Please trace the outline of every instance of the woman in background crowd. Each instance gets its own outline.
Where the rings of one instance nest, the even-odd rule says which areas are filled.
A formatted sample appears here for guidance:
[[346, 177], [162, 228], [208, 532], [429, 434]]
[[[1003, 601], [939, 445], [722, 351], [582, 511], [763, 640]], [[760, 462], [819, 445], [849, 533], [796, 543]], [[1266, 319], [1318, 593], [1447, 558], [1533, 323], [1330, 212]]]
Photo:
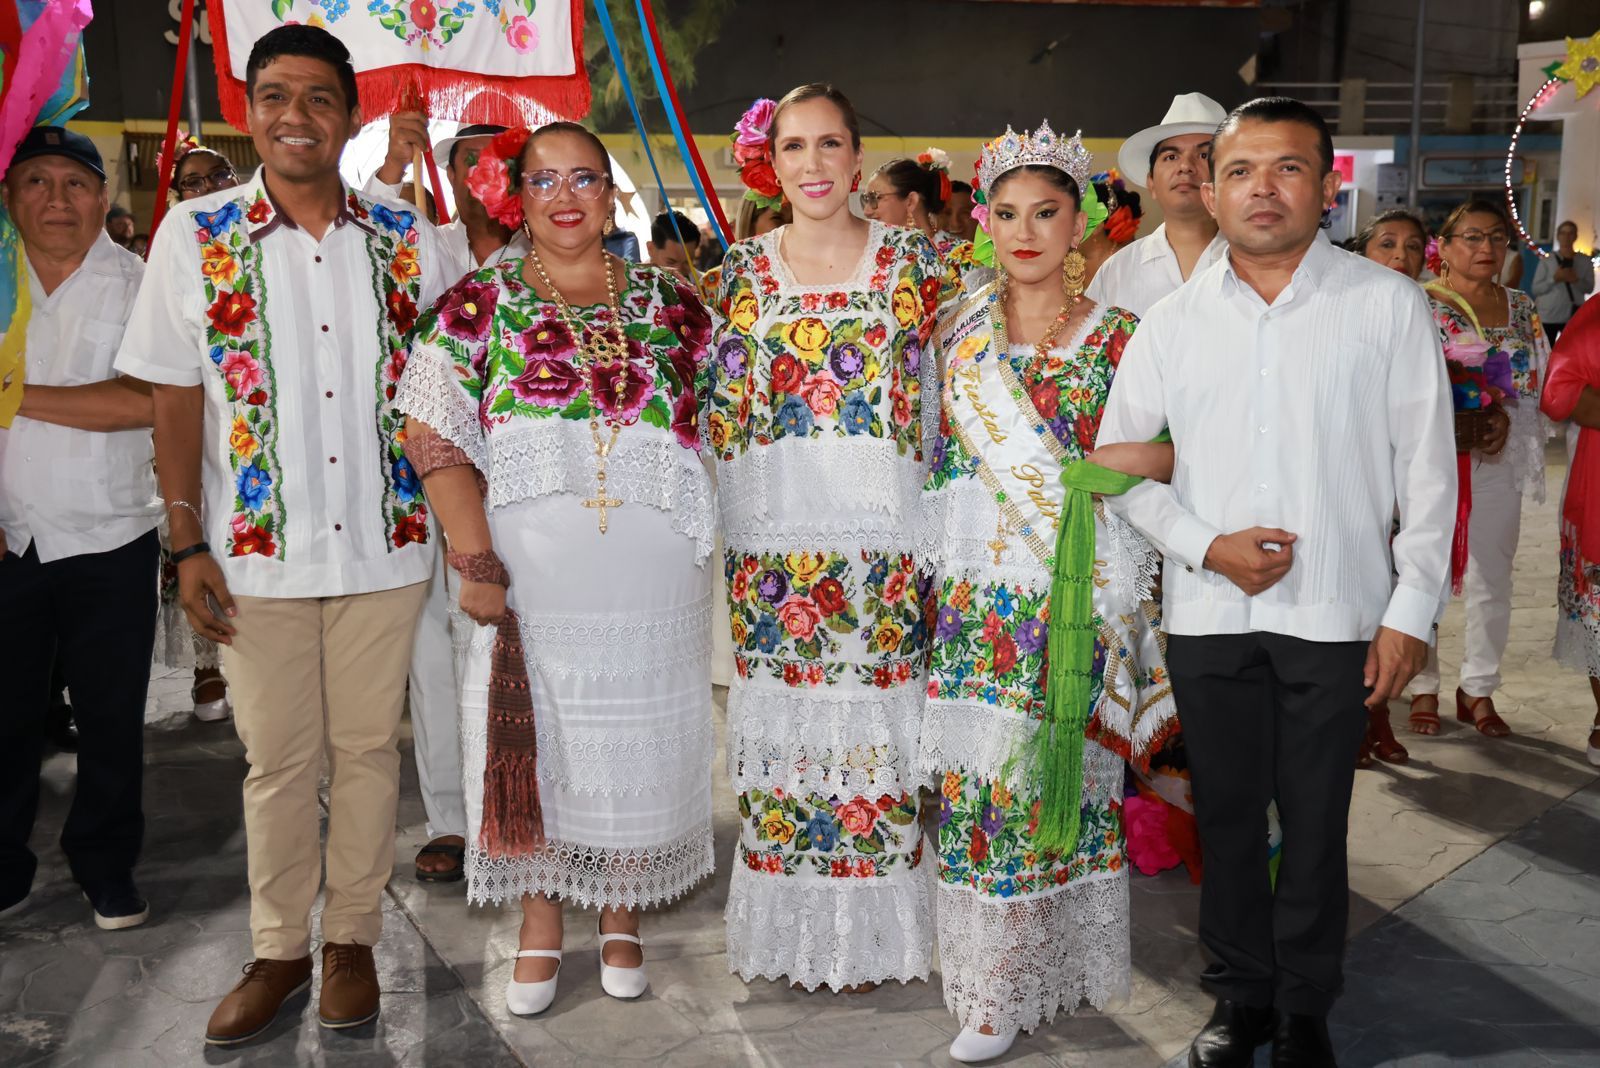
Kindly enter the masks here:
[[1092, 180], [1097, 197], [1107, 213], [1106, 219], [1085, 238], [1080, 250], [1086, 265], [1086, 285], [1091, 282], [1105, 261], [1136, 238], [1143, 213], [1139, 194], [1127, 188], [1119, 172], [1112, 170], [1095, 176]]
[[974, 292], [993, 277], [993, 271], [975, 262], [973, 243], [936, 227], [936, 222], [950, 193], [949, 158], [942, 150], [931, 148], [916, 159], [897, 159], [885, 164], [874, 173], [861, 196], [862, 209], [868, 218], [893, 226], [905, 226], [920, 231], [932, 242], [945, 268], [944, 284], [939, 297], [941, 306], [950, 307], [965, 293]]
[[1404, 209], [1391, 209], [1374, 217], [1368, 225], [1352, 242], [1351, 251], [1399, 272], [1414, 280], [1419, 278], [1425, 265], [1428, 236], [1424, 223], [1411, 211]]

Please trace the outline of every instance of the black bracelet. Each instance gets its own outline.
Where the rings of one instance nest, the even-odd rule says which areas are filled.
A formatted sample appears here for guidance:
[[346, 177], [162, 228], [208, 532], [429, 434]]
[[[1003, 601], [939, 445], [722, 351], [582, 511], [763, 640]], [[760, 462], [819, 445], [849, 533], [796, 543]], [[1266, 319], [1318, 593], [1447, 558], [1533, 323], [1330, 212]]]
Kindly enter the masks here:
[[195, 555], [211, 552], [210, 546], [204, 541], [199, 541], [183, 549], [172, 553], [170, 557], [171, 564], [175, 565]]

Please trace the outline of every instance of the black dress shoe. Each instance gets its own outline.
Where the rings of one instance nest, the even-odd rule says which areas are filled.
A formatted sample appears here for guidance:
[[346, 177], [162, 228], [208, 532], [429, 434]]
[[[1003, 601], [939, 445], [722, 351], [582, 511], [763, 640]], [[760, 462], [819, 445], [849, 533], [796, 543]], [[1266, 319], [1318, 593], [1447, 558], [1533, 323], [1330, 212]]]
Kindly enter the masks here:
[[1218, 999], [1210, 1019], [1191, 1044], [1188, 1056], [1189, 1068], [1247, 1068], [1252, 1063], [1255, 1049], [1273, 1037], [1274, 1011], [1271, 1007], [1255, 1007], [1225, 999]]
[[1274, 1031], [1271, 1065], [1275, 1068], [1337, 1068], [1325, 1016], [1305, 1014], [1283, 1013], [1278, 1018]]

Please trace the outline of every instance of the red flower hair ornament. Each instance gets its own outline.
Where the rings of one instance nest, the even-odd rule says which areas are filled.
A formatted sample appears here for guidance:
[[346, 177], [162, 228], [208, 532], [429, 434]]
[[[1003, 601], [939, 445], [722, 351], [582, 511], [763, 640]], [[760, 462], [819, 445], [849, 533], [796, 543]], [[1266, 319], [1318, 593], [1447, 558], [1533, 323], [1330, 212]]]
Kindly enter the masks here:
[[477, 162], [468, 173], [466, 184], [471, 194], [481, 202], [492, 219], [512, 229], [518, 229], [524, 220], [519, 184], [521, 156], [531, 132], [528, 127], [516, 127], [498, 134], [480, 154]]

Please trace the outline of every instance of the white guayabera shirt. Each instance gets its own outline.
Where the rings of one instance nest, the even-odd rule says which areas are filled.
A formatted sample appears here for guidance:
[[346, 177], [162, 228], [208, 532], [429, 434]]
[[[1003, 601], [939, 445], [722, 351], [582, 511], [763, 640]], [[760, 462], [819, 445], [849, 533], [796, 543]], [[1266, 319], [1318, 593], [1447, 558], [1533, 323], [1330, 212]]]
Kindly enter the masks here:
[[[161, 508], [152, 467], [152, 436], [149, 428], [110, 432], [88, 431], [17, 417], [9, 429], [0, 429], [0, 529], [4, 529], [10, 553], [23, 554], [32, 540], [41, 562], [117, 549], [157, 526]], [[113, 362], [146, 265], [101, 232], [76, 271], [47, 297], [30, 267], [25, 271], [33, 309], [27, 325], [24, 385], [75, 386], [113, 379]]]
[[[1122, 307], [1142, 317], [1160, 300], [1180, 288], [1184, 283], [1176, 254], [1168, 240], [1164, 222], [1152, 233], [1131, 243], [1108, 258], [1091, 281], [1086, 294], [1100, 305]], [[1191, 278], [1198, 275], [1227, 253], [1227, 242], [1218, 233], [1196, 262]]]
[[[1369, 640], [1382, 625], [1427, 641], [1445, 599], [1456, 499], [1453, 417], [1440, 342], [1423, 293], [1410, 279], [1318, 239], [1313, 242], [1289, 284], [1270, 306], [1238, 276], [1226, 255], [1148, 311], [1122, 357], [1101, 424], [1099, 444], [1148, 440], [1169, 425], [1177, 454], [1171, 485], [1149, 482], [1106, 502], [1165, 552], [1164, 621], [1169, 633], [1191, 635], [1269, 631], [1313, 641]], [[1252, 526], [1279, 527], [1297, 535], [1292, 568], [1279, 583], [1252, 598], [1202, 563], [1215, 537]], [[1397, 501], [1402, 526], [1390, 549], [1389, 538]]]

